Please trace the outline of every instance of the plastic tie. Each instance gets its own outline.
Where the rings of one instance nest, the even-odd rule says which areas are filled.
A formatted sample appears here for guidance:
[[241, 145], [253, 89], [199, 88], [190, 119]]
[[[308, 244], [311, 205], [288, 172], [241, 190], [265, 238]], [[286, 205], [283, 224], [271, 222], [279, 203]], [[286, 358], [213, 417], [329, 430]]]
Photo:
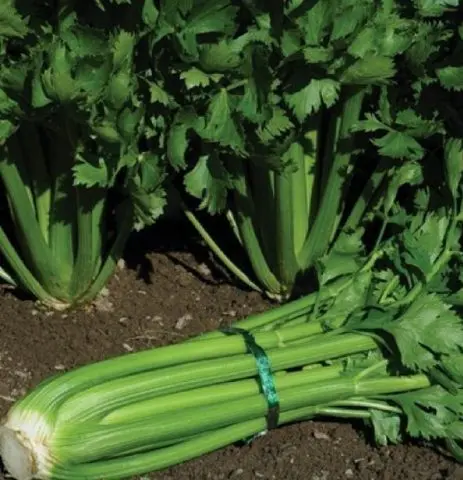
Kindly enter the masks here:
[[264, 349], [258, 345], [253, 335], [246, 330], [234, 327], [221, 328], [220, 331], [226, 334], [237, 334], [243, 337], [248, 351], [255, 357], [256, 364], [262, 391], [266, 399], [268, 407], [266, 418], [268, 430], [276, 428], [279, 422], [280, 406], [278, 394], [276, 390], [275, 383], [270, 361]]

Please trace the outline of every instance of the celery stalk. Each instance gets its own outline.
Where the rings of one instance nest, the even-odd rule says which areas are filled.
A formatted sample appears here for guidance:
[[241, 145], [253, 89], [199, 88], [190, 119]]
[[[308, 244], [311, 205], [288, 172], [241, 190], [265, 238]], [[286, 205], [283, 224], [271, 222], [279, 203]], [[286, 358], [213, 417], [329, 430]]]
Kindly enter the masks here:
[[327, 141], [330, 146], [325, 153], [324, 163], [328, 162], [330, 166], [323, 188], [323, 192], [317, 216], [307, 239], [300, 252], [299, 259], [300, 265], [307, 269], [326, 251], [331, 241], [338, 222], [343, 190], [345, 186], [347, 171], [351, 157], [351, 153], [348, 147], [354, 141], [350, 138], [352, 126], [358, 121], [364, 97], [366, 92], [364, 88], [346, 90], [346, 98], [342, 106], [342, 113], [339, 118], [335, 116], [333, 120], [337, 126], [332, 126]]

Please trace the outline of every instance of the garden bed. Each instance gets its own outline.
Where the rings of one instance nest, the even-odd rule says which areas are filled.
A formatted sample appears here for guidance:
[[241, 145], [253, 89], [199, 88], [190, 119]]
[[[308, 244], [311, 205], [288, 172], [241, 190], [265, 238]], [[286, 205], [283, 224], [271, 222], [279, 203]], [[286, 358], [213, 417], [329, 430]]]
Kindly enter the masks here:
[[[230, 322], [235, 319], [267, 308], [271, 305], [255, 293], [245, 291], [224, 281], [222, 276], [215, 274], [206, 250], [182, 243], [184, 238], [191, 238], [191, 232], [182, 230], [178, 225], [171, 229], [160, 223], [151, 232], [134, 237], [130, 243], [126, 257], [108, 287], [107, 295], [101, 297], [92, 307], [68, 313], [45, 311], [29, 300], [19, 297], [7, 289], [1, 290], [0, 309], [0, 414], [5, 414], [12, 402], [40, 381], [58, 371], [130, 351], [171, 343]], [[219, 479], [333, 480], [337, 479], [374, 480], [418, 480], [463, 479], [463, 468], [436, 451], [421, 445], [407, 445], [375, 448], [360, 424], [311, 421], [278, 429], [246, 446], [233, 446], [170, 469], [152, 474], [147, 478], [160, 480]]]

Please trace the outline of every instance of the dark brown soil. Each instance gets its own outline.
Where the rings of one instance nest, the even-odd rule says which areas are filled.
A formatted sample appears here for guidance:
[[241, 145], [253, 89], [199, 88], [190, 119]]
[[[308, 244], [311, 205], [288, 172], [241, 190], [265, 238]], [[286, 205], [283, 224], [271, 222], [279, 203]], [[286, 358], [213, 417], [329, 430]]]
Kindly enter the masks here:
[[[187, 235], [180, 229], [166, 240], [165, 227], [159, 225], [152, 233], [151, 242], [156, 247], [144, 255], [144, 239], [134, 238], [124, 268], [119, 269], [108, 287], [108, 295], [100, 299], [94, 307], [67, 313], [45, 311], [26, 299], [20, 299], [9, 290], [0, 292], [0, 416], [5, 413], [13, 401], [44, 378], [57, 371], [129, 351], [175, 342], [188, 336], [218, 327], [222, 323], [266, 308], [270, 305], [255, 293], [247, 292], [217, 279], [205, 254], [200, 248], [194, 255], [186, 252], [182, 240]], [[414, 480], [463, 479], [463, 468], [436, 451], [423, 446], [407, 445], [377, 448], [369, 442], [367, 434], [359, 425], [308, 421], [274, 431], [246, 446], [232, 446], [162, 472], [153, 473], [144, 478], [170, 480], [234, 479], [239, 480], [257, 479], [328, 480], [344, 479], [373, 480], [377, 479]], [[170, 250], [164, 251], [163, 242], [156, 240], [161, 233]]]

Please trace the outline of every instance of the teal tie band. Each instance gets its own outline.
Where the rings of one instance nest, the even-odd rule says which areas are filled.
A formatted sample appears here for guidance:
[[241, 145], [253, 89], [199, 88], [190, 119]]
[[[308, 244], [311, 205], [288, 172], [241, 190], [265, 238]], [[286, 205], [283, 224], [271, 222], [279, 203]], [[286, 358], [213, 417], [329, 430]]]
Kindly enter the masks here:
[[275, 385], [274, 376], [271, 367], [270, 361], [264, 349], [257, 344], [253, 335], [244, 329], [229, 327], [221, 329], [221, 332], [228, 334], [237, 334], [242, 335], [246, 344], [248, 350], [255, 358], [262, 391], [267, 401], [268, 409], [266, 417], [268, 430], [276, 428], [278, 426], [280, 409], [279, 400]]

